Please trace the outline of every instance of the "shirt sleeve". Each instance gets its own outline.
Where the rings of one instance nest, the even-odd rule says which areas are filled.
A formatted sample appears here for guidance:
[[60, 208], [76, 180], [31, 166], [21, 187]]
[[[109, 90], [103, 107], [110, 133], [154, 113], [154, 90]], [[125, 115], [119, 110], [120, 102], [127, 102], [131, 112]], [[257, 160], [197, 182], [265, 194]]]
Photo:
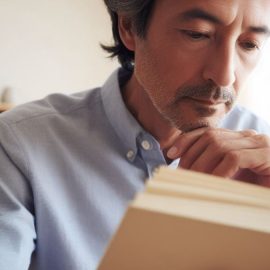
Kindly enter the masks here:
[[31, 257], [35, 247], [36, 231], [35, 233], [34, 216], [33, 197], [30, 184], [23, 168], [20, 163], [20, 159], [23, 163], [23, 154], [19, 147], [19, 144], [15, 136], [8, 127], [8, 126], [0, 122], [0, 270], [24, 270], [28, 269], [31, 261]]
[[241, 130], [252, 129], [256, 130], [259, 134], [264, 134], [270, 136], [270, 124], [252, 112], [241, 106], [237, 105], [233, 109], [223, 120], [221, 124], [221, 127], [227, 128], [233, 130]]

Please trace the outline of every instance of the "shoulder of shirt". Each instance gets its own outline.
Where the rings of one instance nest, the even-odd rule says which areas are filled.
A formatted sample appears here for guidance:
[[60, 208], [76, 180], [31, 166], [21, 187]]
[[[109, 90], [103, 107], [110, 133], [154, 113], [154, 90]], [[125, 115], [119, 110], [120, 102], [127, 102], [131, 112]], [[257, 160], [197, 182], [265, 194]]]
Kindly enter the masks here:
[[236, 105], [230, 113], [223, 120], [221, 125], [222, 127], [234, 130], [238, 130], [253, 129], [260, 133], [270, 134], [270, 125], [265, 120], [258, 116], [253, 112], [246, 108], [240, 105]]
[[52, 94], [42, 99], [34, 101], [21, 105], [19, 105], [9, 111], [0, 114], [0, 121], [4, 122], [7, 124], [15, 124], [30, 120], [31, 119], [42, 118], [47, 116], [56, 115], [68, 115], [80, 110], [93, 110], [96, 106], [97, 103], [101, 102], [100, 93], [100, 88], [93, 89], [69, 95], [62, 94], [58, 93]]

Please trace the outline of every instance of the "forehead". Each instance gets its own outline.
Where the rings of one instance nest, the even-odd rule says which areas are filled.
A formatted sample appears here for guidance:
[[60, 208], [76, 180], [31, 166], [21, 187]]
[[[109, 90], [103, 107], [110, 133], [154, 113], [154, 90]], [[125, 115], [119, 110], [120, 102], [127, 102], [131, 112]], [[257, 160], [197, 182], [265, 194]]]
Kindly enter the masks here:
[[153, 13], [158, 13], [159, 18], [163, 17], [165, 19], [181, 18], [181, 15], [190, 10], [194, 10], [194, 9], [206, 11], [208, 13], [212, 14], [226, 25], [233, 24], [236, 20], [243, 24], [258, 25], [266, 25], [270, 28], [270, 0], [156, 0], [155, 12]]

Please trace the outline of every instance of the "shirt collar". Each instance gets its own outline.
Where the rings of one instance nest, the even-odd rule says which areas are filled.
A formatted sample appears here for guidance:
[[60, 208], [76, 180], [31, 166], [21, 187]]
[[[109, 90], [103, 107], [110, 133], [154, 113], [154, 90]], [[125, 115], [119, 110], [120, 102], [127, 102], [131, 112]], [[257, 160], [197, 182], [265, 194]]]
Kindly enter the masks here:
[[[133, 161], [138, 153], [138, 149], [137, 145], [139, 136], [143, 136], [145, 137], [150, 136], [154, 142], [155, 141], [154, 137], [144, 130], [143, 128], [133, 116], [127, 108], [124, 102], [121, 92], [120, 85], [122, 86], [129, 78], [131, 75], [131, 73], [120, 68], [120, 69], [115, 70], [105, 83], [101, 89], [101, 96], [105, 112], [107, 117], [110, 122], [112, 127], [116, 133], [123, 143], [125, 148], [126, 154], [132, 152], [134, 155], [129, 160]], [[173, 160], [169, 166], [173, 168], [177, 168], [179, 164], [179, 159]], [[165, 165], [165, 160], [160, 150], [160, 164]]]
[[122, 69], [117, 69], [108, 79], [105, 83], [101, 89], [101, 96], [105, 112], [107, 117], [111, 123], [112, 127], [116, 133], [122, 141], [125, 147], [126, 152], [131, 151], [136, 155], [137, 153], [136, 139], [139, 134], [144, 131], [143, 129], [127, 108], [125, 104], [121, 93], [120, 86], [123, 82], [123, 80], [130, 78], [130, 73]]

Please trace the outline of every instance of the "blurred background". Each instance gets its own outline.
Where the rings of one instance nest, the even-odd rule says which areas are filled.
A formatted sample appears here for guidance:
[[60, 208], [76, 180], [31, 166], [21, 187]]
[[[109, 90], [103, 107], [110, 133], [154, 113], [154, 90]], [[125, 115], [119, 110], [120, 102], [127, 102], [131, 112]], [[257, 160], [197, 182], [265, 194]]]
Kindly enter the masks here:
[[[6, 103], [19, 104], [43, 97], [54, 92], [60, 92], [68, 94], [102, 85], [104, 81], [108, 76], [118, 65], [117, 61], [110, 60], [100, 47], [100, 43], [110, 44], [112, 40], [110, 25], [110, 20], [102, 0], [0, 0], [0, 94]], [[268, 43], [265, 56], [254, 73], [246, 89], [242, 93], [239, 102], [243, 104], [270, 123], [270, 44]]]

